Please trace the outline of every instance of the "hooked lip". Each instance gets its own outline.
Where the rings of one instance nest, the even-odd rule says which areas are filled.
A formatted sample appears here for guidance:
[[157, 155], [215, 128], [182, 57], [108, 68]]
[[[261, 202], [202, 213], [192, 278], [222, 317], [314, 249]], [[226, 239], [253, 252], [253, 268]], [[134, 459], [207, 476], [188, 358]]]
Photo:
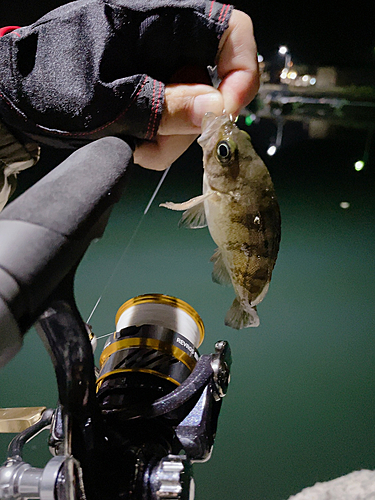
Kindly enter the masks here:
[[205, 131], [208, 126], [210, 126], [212, 123], [217, 117], [214, 113], [210, 112], [206, 112], [202, 120], [202, 131]]
[[198, 142], [203, 149], [207, 143], [213, 135], [222, 125], [224, 123], [230, 119], [224, 114], [218, 117], [213, 112], [209, 112], [204, 115], [202, 122], [202, 135], [198, 138]]
[[215, 129], [214, 124], [215, 126], [215, 121], [217, 118], [215, 114], [210, 112], [204, 115], [201, 128], [202, 128], [202, 133], [197, 142], [200, 144], [202, 148], [206, 145], [208, 141], [214, 132]]

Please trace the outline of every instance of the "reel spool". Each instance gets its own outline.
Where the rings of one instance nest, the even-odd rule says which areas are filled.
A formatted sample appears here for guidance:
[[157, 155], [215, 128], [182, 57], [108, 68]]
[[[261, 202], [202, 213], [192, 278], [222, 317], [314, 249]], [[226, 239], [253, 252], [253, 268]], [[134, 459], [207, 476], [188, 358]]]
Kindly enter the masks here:
[[128, 410], [142, 414], [142, 410], [155, 400], [172, 391], [188, 377], [194, 368], [199, 357], [198, 348], [204, 339], [204, 325], [198, 313], [188, 304], [180, 299], [160, 294], [147, 294], [130, 299], [121, 306], [116, 315], [116, 331], [107, 342], [100, 357], [100, 370], [97, 382], [97, 397], [103, 413], [116, 413]]

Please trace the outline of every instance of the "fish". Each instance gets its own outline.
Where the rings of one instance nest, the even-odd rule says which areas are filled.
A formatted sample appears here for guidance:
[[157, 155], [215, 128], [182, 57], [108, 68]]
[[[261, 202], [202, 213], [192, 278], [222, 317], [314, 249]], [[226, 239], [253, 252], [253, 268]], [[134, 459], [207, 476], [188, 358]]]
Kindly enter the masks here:
[[229, 115], [216, 116], [212, 113], [207, 113], [202, 120], [202, 134], [197, 140], [203, 150], [203, 194], [181, 203], [166, 202], [159, 205], [172, 210], [185, 210], [179, 225], [195, 229], [208, 226], [212, 238], [218, 247], [211, 258], [213, 265], [212, 278], [214, 282], [223, 285], [232, 285], [236, 296], [225, 317], [225, 325], [238, 330], [245, 328], [259, 326], [260, 322], [256, 306], [263, 300], [267, 293], [278, 254], [281, 236], [281, 219], [279, 205], [269, 171], [254, 149], [248, 134], [237, 126]]

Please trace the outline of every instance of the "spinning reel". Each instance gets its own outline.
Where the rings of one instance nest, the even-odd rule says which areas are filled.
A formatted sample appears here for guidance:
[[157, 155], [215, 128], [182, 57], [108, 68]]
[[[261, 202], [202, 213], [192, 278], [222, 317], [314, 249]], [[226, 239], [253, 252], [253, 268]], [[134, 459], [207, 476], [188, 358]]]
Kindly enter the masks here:
[[[215, 437], [221, 402], [227, 391], [231, 361], [230, 349], [226, 341], [216, 342], [214, 354], [199, 356], [198, 349], [204, 338], [203, 322], [194, 309], [182, 300], [160, 294], [148, 294], [131, 299], [120, 308], [116, 317], [116, 330], [106, 343], [100, 357], [100, 367], [97, 371], [95, 404], [100, 416], [95, 427], [88, 421], [86, 427], [92, 435], [89, 439], [76, 430], [75, 417], [62, 405], [54, 410], [38, 410], [40, 419], [14, 438], [9, 447], [7, 460], [0, 470], [0, 499], [39, 498], [43, 500], [68, 500], [90, 498], [159, 500], [172, 499], [190, 500], [194, 498], [193, 462], [205, 462], [210, 458]], [[22, 453], [24, 444], [44, 428], [49, 428], [49, 447], [54, 456], [42, 470], [23, 462]], [[46, 312], [39, 321], [38, 331], [46, 341], [52, 328], [60, 342], [51, 345], [54, 352], [67, 350], [61, 339], [66, 335], [56, 326], [64, 324], [64, 331], [71, 331], [75, 321], [64, 306], [52, 314]], [[0, 422], [0, 430], [14, 429], [18, 418], [4, 418]], [[81, 447], [89, 444], [93, 448], [82, 453]], [[91, 343], [95, 345], [95, 337], [90, 331]], [[56, 314], [64, 316], [57, 321]]]

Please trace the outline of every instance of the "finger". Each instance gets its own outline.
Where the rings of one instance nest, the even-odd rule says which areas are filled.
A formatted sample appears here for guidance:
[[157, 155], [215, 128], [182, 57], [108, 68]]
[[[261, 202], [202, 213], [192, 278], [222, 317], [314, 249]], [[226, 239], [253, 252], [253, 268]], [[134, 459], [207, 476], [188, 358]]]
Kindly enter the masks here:
[[246, 107], [255, 97], [259, 89], [259, 78], [255, 75], [246, 71], [236, 71], [226, 76], [220, 84], [219, 89], [223, 96], [225, 113], [229, 115], [237, 116], [240, 112], [242, 108]]
[[201, 124], [204, 114], [211, 111], [217, 115], [222, 115], [224, 102], [222, 94], [211, 86], [199, 84], [180, 84], [178, 85], [167, 85], [165, 91], [165, 103], [161, 121], [158, 131], [159, 135], [174, 135], [199, 134], [201, 131]]
[[156, 140], [152, 142], [145, 142], [136, 147], [134, 154], [134, 162], [145, 168], [155, 170], [164, 170], [170, 166], [194, 141], [198, 134], [194, 134], [192, 135], [174, 135], [164, 136], [160, 135], [156, 136]]
[[239, 10], [234, 10], [229, 21], [229, 25], [220, 43], [217, 65], [218, 71], [218, 75], [222, 80], [219, 89], [223, 96], [225, 110], [227, 114], [238, 114], [242, 107], [250, 103], [258, 91], [259, 87], [259, 75], [256, 43], [254, 38], [252, 21], [249, 16]]

